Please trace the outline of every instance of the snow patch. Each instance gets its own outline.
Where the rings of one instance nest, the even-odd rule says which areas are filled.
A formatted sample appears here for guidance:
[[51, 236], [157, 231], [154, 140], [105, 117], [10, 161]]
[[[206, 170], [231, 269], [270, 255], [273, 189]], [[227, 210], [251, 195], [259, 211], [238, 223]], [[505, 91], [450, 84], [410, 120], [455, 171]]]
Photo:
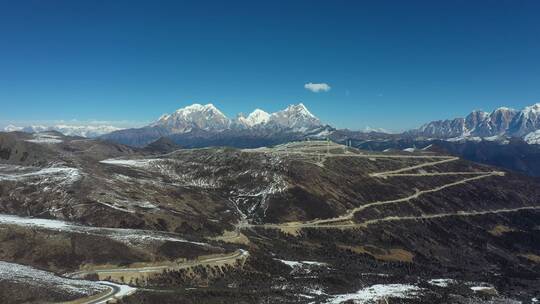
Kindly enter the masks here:
[[457, 282], [453, 279], [432, 279], [428, 281], [429, 284], [440, 287], [448, 287], [448, 286], [456, 283]]
[[62, 143], [61, 137], [58, 136], [45, 133], [37, 133], [32, 136], [35, 138], [25, 141], [29, 142], [41, 144], [51, 144]]
[[422, 290], [422, 289], [414, 285], [404, 284], [377, 284], [360, 290], [355, 293], [336, 295], [332, 296], [326, 303], [331, 304], [336, 304], [343, 303], [347, 301], [352, 301], [355, 303], [376, 303], [380, 300], [388, 298], [396, 298], [409, 299], [417, 297]]
[[108, 159], [100, 161], [100, 163], [113, 165], [129, 167], [144, 168], [148, 168], [153, 163], [157, 161], [159, 161], [159, 159]]
[[81, 175], [79, 169], [68, 167], [51, 167], [45, 168], [27, 167], [8, 165], [0, 165], [0, 171], [4, 171], [0, 175], [0, 181], [4, 180], [7, 181], [36, 180], [40, 183], [47, 182], [58, 182], [62, 184], [70, 184], [80, 179]]
[[496, 292], [496, 289], [492, 286], [472, 286], [469, 288], [475, 292], [486, 292], [484, 291], [491, 292]]
[[60, 277], [53, 273], [18, 264], [0, 261], [0, 281], [7, 281], [28, 284], [45, 288], [60, 290], [70, 295], [85, 296], [89, 296], [98, 293], [107, 291], [108, 288], [97, 282], [83, 280], [79, 280]]
[[290, 260], [274, 259], [292, 268], [291, 274], [294, 273], [303, 273], [307, 274], [311, 272], [313, 267], [326, 267], [329, 265], [326, 263], [314, 261], [292, 261]]
[[464, 135], [462, 136], [460, 136], [446, 139], [446, 141], [452, 142], [469, 141], [478, 142], [482, 141], [482, 138], [480, 137]]
[[172, 234], [154, 231], [133, 229], [113, 228], [107, 228], [84, 226], [58, 220], [36, 218], [22, 217], [11, 215], [0, 214], [0, 224], [31, 227], [48, 230], [68, 232], [85, 233], [100, 236], [104, 236], [130, 245], [143, 244], [156, 241], [163, 242], [168, 241], [189, 243], [202, 246], [210, 246], [206, 243], [187, 241], [187, 240], [179, 238]]

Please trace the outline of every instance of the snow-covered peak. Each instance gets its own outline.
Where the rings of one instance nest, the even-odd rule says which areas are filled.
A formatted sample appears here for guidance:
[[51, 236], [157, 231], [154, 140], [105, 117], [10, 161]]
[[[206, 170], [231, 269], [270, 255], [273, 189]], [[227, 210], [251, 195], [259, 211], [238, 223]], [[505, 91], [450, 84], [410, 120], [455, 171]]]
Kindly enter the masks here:
[[252, 129], [259, 131], [264, 130], [270, 132], [281, 132], [285, 131], [300, 132], [304, 132], [311, 131], [322, 126], [321, 121], [310, 112], [304, 104], [300, 103], [287, 106], [285, 109], [271, 114], [261, 109], [256, 109], [247, 116], [240, 113], [233, 119], [229, 119], [217, 108], [212, 104], [202, 104], [197, 103], [181, 108], [170, 114], [164, 114], [155, 122], [147, 127], [158, 128], [162, 130], [147, 130], [153, 134], [157, 132], [172, 134], [180, 134], [195, 131], [217, 132]]
[[496, 109], [491, 113], [502, 112], [516, 112], [518, 111], [512, 108], [506, 107], [500, 107]]
[[298, 115], [303, 115], [309, 117], [315, 118], [315, 117], [307, 108], [303, 103], [300, 103], [296, 105], [289, 105], [284, 111], [291, 113], [294, 113]]
[[151, 126], [157, 126], [164, 127], [175, 133], [187, 132], [195, 128], [197, 128], [209, 131], [220, 131], [229, 127], [230, 121], [225, 115], [212, 104], [201, 105], [197, 103], [179, 109], [170, 115], [166, 114], [162, 115], [157, 122]]
[[196, 103], [177, 110], [176, 111], [173, 115], [168, 115], [169, 117], [174, 115], [178, 116], [187, 117], [198, 114], [199, 113], [207, 113], [207, 114], [219, 116], [226, 117], [225, 115], [212, 104], [210, 103], [205, 105], [201, 105], [201, 104]]
[[469, 115], [475, 116], [481, 118], [485, 118], [490, 115], [488, 114], [490, 113], [481, 110], [473, 110]]
[[526, 107], [520, 111], [506, 107], [500, 107], [489, 113], [481, 111], [473, 111], [463, 119], [448, 120], [442, 121], [435, 121], [424, 125], [418, 129], [412, 131], [413, 134], [435, 138], [473, 138], [471, 137], [486, 138], [491, 137], [498, 138], [502, 136], [511, 136], [523, 138], [528, 135], [528, 142], [532, 142], [536, 135], [540, 133], [532, 133], [540, 128], [540, 102]]
[[537, 103], [530, 106], [525, 107], [522, 111], [525, 115], [537, 115], [537, 117], [540, 113], [540, 103]]
[[252, 119], [258, 123], [262, 123], [267, 122], [270, 116], [270, 114], [260, 109], [255, 109], [248, 117], [248, 119]]
[[540, 129], [540, 103], [537, 103], [530, 106], [525, 107], [523, 110], [517, 113], [512, 121], [509, 129], [509, 133], [513, 136], [525, 136], [529, 133]]
[[166, 114], [162, 114], [159, 118], [158, 121], [162, 121], [166, 120], [170, 118], [170, 115], [165, 113]]
[[295, 105], [290, 105], [285, 109], [281, 111], [276, 112], [270, 115], [270, 121], [282, 127], [290, 128], [299, 131], [305, 131], [305, 130], [320, 126], [322, 125], [321, 121], [316, 117], [306, 108], [304, 104], [300, 103]]
[[270, 118], [270, 114], [260, 109], [255, 109], [252, 113], [245, 117], [241, 115], [238, 117], [238, 121], [243, 125], [251, 127], [261, 125], [267, 124]]

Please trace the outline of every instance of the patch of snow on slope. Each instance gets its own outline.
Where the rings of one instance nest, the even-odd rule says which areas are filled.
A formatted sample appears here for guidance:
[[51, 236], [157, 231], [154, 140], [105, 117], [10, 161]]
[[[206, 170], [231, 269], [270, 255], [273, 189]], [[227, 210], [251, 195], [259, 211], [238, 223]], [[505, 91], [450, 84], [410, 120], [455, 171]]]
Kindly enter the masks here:
[[100, 163], [113, 165], [129, 167], [144, 168], [148, 168], [153, 163], [157, 161], [159, 161], [159, 159], [108, 159], [100, 161]]
[[115, 228], [104, 228], [78, 225], [63, 221], [57, 220], [36, 218], [22, 217], [11, 215], [0, 214], [0, 224], [24, 226], [49, 230], [71, 232], [85, 233], [99, 236], [103, 236], [129, 244], [142, 244], [155, 241], [165, 242], [166, 241], [190, 243], [203, 246], [207, 246], [209, 244], [189, 241], [179, 238], [172, 234], [146, 230]]
[[462, 136], [460, 136], [446, 139], [446, 141], [453, 142], [458, 142], [467, 141], [478, 142], [482, 141], [482, 137], [464, 135]]
[[70, 295], [87, 296], [106, 291], [108, 288], [96, 282], [83, 280], [78, 280], [60, 277], [50, 272], [36, 269], [28, 266], [0, 261], [0, 281], [5, 281], [29, 284], [45, 288], [57, 289]]
[[429, 284], [440, 287], [448, 287], [448, 286], [456, 283], [457, 282], [453, 279], [432, 279], [428, 281]]
[[45, 168], [27, 167], [8, 165], [0, 165], [0, 171], [4, 171], [0, 175], [0, 181], [4, 180], [7, 181], [16, 181], [32, 179], [37, 179], [39, 183], [44, 182], [57, 182], [69, 184], [74, 182], [80, 179], [81, 175], [79, 169], [68, 167], [53, 167]]
[[299, 261], [292, 261], [288, 260], [276, 259], [278, 261], [292, 268], [297, 267], [301, 267], [302, 265], [303, 264]]
[[304, 274], [310, 273], [313, 267], [326, 267], [329, 265], [326, 263], [314, 261], [292, 261], [290, 260], [274, 259], [292, 268], [291, 274], [296, 273], [306, 273]]
[[29, 142], [41, 144], [54, 144], [63, 142], [63, 140], [61, 140], [59, 136], [43, 133], [37, 133], [32, 136], [35, 138], [25, 141]]
[[179, 160], [170, 159], [107, 159], [100, 161], [100, 163], [119, 166], [141, 169], [158, 173], [166, 176], [179, 185], [196, 187], [201, 188], [217, 188], [222, 185], [216, 179], [211, 176], [203, 177], [196, 177], [195, 175], [198, 171], [190, 170], [183, 171], [177, 170]]
[[362, 289], [354, 293], [349, 294], [335, 295], [325, 303], [332, 304], [337, 304], [349, 301], [353, 301], [353, 303], [378, 303], [378, 301], [388, 298], [398, 298], [409, 299], [418, 296], [422, 289], [414, 285], [404, 284], [378, 284]]
[[471, 290], [475, 292], [479, 292], [496, 294], [498, 292], [497, 291], [494, 286], [488, 283], [483, 282], [477, 283], [469, 282], [468, 285], [469, 285]]
[[25, 226], [48, 229], [53, 230], [70, 230], [71, 228], [69, 223], [57, 220], [44, 219], [38, 218], [32, 218], [22, 217], [11, 215], [0, 214], [0, 224], [14, 225]]

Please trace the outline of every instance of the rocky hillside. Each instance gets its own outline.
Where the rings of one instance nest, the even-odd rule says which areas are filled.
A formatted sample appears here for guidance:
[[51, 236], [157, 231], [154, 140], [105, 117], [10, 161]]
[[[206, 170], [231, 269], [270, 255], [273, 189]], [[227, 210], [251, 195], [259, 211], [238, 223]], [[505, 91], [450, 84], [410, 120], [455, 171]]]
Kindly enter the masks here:
[[[65, 281], [63, 286], [94, 284], [90, 280], [106, 280], [136, 289], [124, 298], [125, 303], [201, 303], [229, 303], [270, 301], [274, 303], [340, 303], [352, 300], [368, 303], [373, 300], [391, 303], [480, 303], [484, 301], [530, 301], [540, 293], [540, 282], [538, 224], [540, 217], [540, 189], [536, 180], [429, 150], [376, 152], [356, 149], [324, 141], [303, 141], [256, 149], [212, 148], [174, 150], [174, 144], [164, 140], [153, 149], [136, 149], [106, 142], [68, 137], [55, 133], [0, 133], [0, 230], [1, 248], [0, 289], [31, 286], [29, 295], [2, 294], [7, 303], [21, 303], [34, 296], [62, 302], [86, 296], [73, 289], [50, 289], [49, 285], [7, 275], [21, 269], [52, 280], [83, 279], [79, 282]], [[103, 284], [93, 286], [92, 294], [102, 292]]]

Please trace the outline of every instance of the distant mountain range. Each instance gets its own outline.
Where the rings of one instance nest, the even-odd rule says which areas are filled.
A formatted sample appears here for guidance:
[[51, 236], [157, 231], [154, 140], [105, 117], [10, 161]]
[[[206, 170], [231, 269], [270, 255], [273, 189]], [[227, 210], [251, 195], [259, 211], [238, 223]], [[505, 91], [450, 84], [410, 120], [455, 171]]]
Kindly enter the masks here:
[[300, 103], [273, 113], [268, 113], [260, 109], [255, 110], [247, 116], [241, 113], [234, 118], [229, 118], [212, 104], [194, 104], [177, 110], [170, 114], [165, 114], [152, 124], [141, 128], [122, 129], [111, 126], [76, 126], [68, 125], [17, 127], [7, 126], [4, 131], [22, 131], [30, 133], [53, 130], [72, 136], [95, 137], [136, 147], [143, 147], [163, 137], [177, 144], [187, 147], [196, 147], [216, 145], [222, 145], [242, 147], [253, 147], [277, 144], [293, 140], [300, 140], [308, 138], [326, 138], [344, 140], [357, 138], [382, 139], [392, 137], [426, 140], [440, 139], [447, 141], [490, 141], [506, 143], [512, 138], [520, 139], [530, 144], [540, 144], [540, 103], [529, 106], [519, 110], [501, 107], [491, 112], [473, 111], [465, 117], [429, 122], [416, 129], [393, 135], [381, 129], [368, 129], [361, 131], [339, 130], [325, 124], [308, 110], [304, 104]]
[[520, 111], [504, 107], [499, 108], [489, 113], [482, 111], [473, 111], [464, 118], [459, 118], [444, 120], [432, 121], [416, 129], [404, 133], [409, 136], [451, 140], [479, 140], [483, 139], [495, 141], [501, 141], [512, 137], [524, 139], [528, 144], [540, 144], [540, 102], [539, 103], [526, 107]]
[[123, 129], [108, 125], [76, 125], [59, 124], [51, 126], [35, 125], [22, 127], [11, 125], [5, 126], [4, 131], [8, 132], [19, 131], [29, 133], [35, 133], [49, 131], [56, 131], [61, 133], [67, 136], [77, 136], [90, 138], [94, 138], [112, 132], [117, 131]]
[[230, 119], [212, 104], [195, 104], [179, 109], [172, 113], [163, 115], [153, 123], [141, 128], [120, 129], [110, 126], [72, 126], [68, 125], [20, 127], [8, 126], [5, 131], [23, 131], [29, 133], [35, 133], [52, 130], [71, 136], [96, 137], [102, 140], [126, 145], [146, 151], [166, 153], [181, 148], [194, 148], [218, 146], [225, 146], [241, 148], [254, 148], [310, 139], [328, 139], [335, 142], [367, 150], [386, 151], [396, 150], [412, 152], [429, 147], [473, 161], [502, 167], [534, 176], [540, 176], [540, 104], [529, 106], [520, 111], [502, 107], [491, 112], [475, 111], [463, 118], [434, 121], [427, 123], [416, 129], [400, 133], [390, 133], [383, 130], [367, 129], [360, 131], [337, 129], [325, 124], [308, 110], [304, 104], [300, 103], [270, 114], [258, 108], [248, 115], [238, 114], [235, 118]]
[[281, 111], [270, 113], [257, 109], [247, 116], [239, 114], [233, 119], [228, 118], [212, 104], [195, 104], [179, 109], [173, 113], [163, 115], [155, 122], [143, 128], [136, 128], [114, 131], [100, 138], [136, 147], [144, 146], [162, 137], [169, 137], [176, 143], [185, 146], [228, 145], [244, 147], [260, 146], [311, 137], [320, 138], [328, 136], [333, 129], [325, 125], [306, 108], [303, 104], [291, 105]]

